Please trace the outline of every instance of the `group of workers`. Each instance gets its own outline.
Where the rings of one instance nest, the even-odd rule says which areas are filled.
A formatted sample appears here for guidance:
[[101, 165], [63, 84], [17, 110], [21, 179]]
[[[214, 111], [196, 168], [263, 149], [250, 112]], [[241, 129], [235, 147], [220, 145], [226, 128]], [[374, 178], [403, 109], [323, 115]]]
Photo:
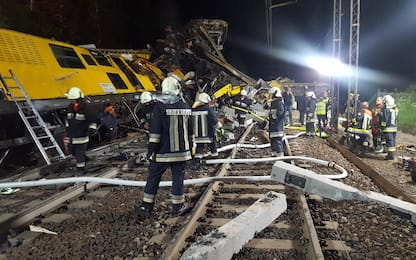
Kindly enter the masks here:
[[[214, 136], [219, 131], [223, 131], [216, 114], [210, 104], [211, 98], [207, 93], [197, 92], [192, 106], [186, 102], [181, 93], [181, 82], [177, 78], [169, 76], [162, 81], [162, 95], [157, 96], [147, 92], [143, 92], [140, 97], [141, 105], [137, 115], [140, 119], [140, 126], [148, 131], [148, 145], [147, 158], [149, 162], [149, 173], [144, 190], [143, 198], [135, 210], [136, 215], [147, 217], [151, 216], [154, 208], [155, 199], [162, 176], [169, 167], [172, 173], [172, 185], [171, 194], [173, 215], [181, 215], [188, 210], [184, 203], [184, 178], [186, 162], [195, 158], [200, 159], [204, 156], [205, 147], [208, 146], [210, 156], [218, 156]], [[105, 125], [110, 131], [110, 138], [114, 138], [117, 133], [117, 126], [112, 119], [116, 118], [114, 109], [111, 105], [107, 104], [99, 117], [93, 114], [84, 100], [84, 95], [79, 88], [75, 87], [69, 90], [67, 96], [71, 101], [67, 111], [66, 124], [70, 150], [76, 159], [77, 173], [85, 173], [86, 152], [90, 131], [97, 129], [97, 125]], [[352, 132], [362, 139], [363, 147], [371, 136], [373, 144], [377, 147], [386, 142], [387, 159], [394, 159], [397, 118], [397, 110], [393, 98], [388, 95], [382, 98], [378, 99], [372, 113], [368, 108], [368, 102], [362, 102], [358, 112], [347, 132]], [[284, 126], [293, 124], [291, 113], [294, 101], [294, 96], [287, 87], [282, 94], [279, 88], [271, 88], [269, 92], [271, 98], [268, 112], [269, 133], [272, 155], [280, 157], [284, 155], [283, 141], [284, 133]], [[328, 98], [316, 98], [314, 91], [306, 91], [303, 100], [298, 100], [298, 108], [301, 115], [300, 123], [306, 123], [306, 136], [315, 137], [315, 124], [319, 123], [319, 128], [324, 128], [328, 123], [327, 113], [328, 109]], [[253, 102], [247, 98], [247, 91], [242, 89], [240, 95], [232, 100], [240, 127], [245, 125], [246, 114]], [[305, 118], [303, 122], [302, 113]]]
[[393, 160], [395, 156], [396, 146], [396, 138], [398, 115], [398, 110], [394, 98], [390, 95], [386, 95], [383, 97], [377, 97], [374, 108], [370, 110], [368, 101], [359, 102], [359, 109], [354, 117], [353, 115], [351, 122], [346, 129], [343, 138], [339, 141], [342, 143], [350, 136], [352, 137], [350, 141], [352, 150], [361, 156], [365, 153], [372, 150], [376, 152], [386, 152], [387, 156], [383, 159], [388, 160]]

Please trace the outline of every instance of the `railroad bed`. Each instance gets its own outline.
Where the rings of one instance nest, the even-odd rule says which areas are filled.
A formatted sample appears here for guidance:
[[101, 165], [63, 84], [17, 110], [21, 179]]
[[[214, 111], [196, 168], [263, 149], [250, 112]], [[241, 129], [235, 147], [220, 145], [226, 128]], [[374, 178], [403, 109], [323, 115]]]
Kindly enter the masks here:
[[[232, 259], [311, 259], [322, 256], [326, 259], [362, 259], [367, 258], [416, 259], [416, 231], [413, 223], [394, 214], [387, 208], [374, 203], [354, 201], [334, 201], [311, 194], [304, 195], [296, 189], [271, 181], [227, 181], [185, 186], [187, 202], [194, 209], [183, 217], [170, 216], [170, 188], [161, 188], [158, 193], [154, 217], [143, 220], [134, 215], [133, 209], [142, 197], [143, 188], [137, 187], [101, 185], [92, 189], [82, 184], [63, 186], [45, 186], [41, 188], [23, 188], [11, 197], [1, 197], [2, 213], [6, 207], [10, 215], [33, 209], [30, 198], [34, 192], [44, 193], [39, 197], [47, 197], [67, 189], [81, 189], [80, 195], [68, 200], [50, 212], [39, 214], [31, 224], [57, 233], [58, 235], [30, 232], [27, 227], [16, 228], [7, 232], [7, 240], [2, 243], [1, 254], [8, 259], [39, 258], [53, 258], [176, 259], [211, 231], [219, 230], [248, 209], [261, 197], [272, 191], [284, 196], [288, 208], [261, 231], [257, 233]], [[289, 150], [295, 155], [304, 155], [335, 162], [349, 171], [348, 177], [339, 181], [363, 190], [382, 191], [372, 181], [323, 139], [300, 138], [289, 140]], [[269, 176], [274, 164], [265, 162], [260, 164], [239, 164], [219, 165], [203, 164], [198, 167], [190, 163], [187, 167], [186, 180], [219, 175], [230, 176]], [[102, 168], [95, 174], [117, 174], [117, 178], [142, 181], [146, 179], [147, 168], [146, 164], [137, 163], [133, 155], [130, 161], [112, 161], [109, 165], [113, 168]], [[248, 158], [268, 157], [271, 149], [248, 149], [238, 148], [229, 155], [238, 158]], [[253, 126], [244, 143], [260, 144], [265, 142], [261, 132]], [[294, 162], [318, 173], [335, 173], [326, 168], [302, 161]], [[145, 150], [144, 138], [139, 138], [132, 147]], [[25, 199], [13, 206], [12, 200], [19, 196]], [[261, 221], [253, 219], [247, 223], [247, 231], [251, 224]], [[170, 180], [170, 174], [166, 172], [162, 180]], [[228, 157], [228, 153], [222, 153], [220, 157]], [[242, 232], [241, 237], [248, 234]]]

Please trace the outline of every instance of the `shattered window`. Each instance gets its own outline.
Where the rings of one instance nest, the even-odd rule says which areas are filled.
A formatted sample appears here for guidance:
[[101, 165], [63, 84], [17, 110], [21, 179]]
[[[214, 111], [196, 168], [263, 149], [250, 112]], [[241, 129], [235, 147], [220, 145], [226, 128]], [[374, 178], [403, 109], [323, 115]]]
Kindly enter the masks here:
[[57, 45], [49, 44], [50, 47], [57, 61], [61, 67], [66, 68], [80, 68], [85, 69], [85, 67], [81, 61], [79, 57], [74, 50], [74, 49]]
[[81, 54], [84, 59], [88, 65], [97, 65], [96, 63], [90, 55], [85, 54]]
[[105, 66], [110, 66], [110, 67], [112, 66], [107, 58], [102, 54], [98, 52], [92, 51], [90, 51], [90, 52], [94, 58], [95, 58], [98, 63], [99, 64]]
[[128, 89], [127, 85], [125, 83], [122, 79], [119, 74], [113, 73], [107, 73], [108, 76], [111, 81], [116, 89]]

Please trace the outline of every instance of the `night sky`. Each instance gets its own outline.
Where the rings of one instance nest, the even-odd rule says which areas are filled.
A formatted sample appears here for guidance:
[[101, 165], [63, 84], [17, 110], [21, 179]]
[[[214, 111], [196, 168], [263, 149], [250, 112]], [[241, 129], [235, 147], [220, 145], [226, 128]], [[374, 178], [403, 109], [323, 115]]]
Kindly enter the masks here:
[[[227, 60], [242, 71], [257, 79], [271, 80], [280, 76], [289, 77], [297, 82], [328, 81], [328, 77], [320, 75], [312, 69], [305, 67], [299, 60], [311, 55], [332, 56], [332, 0], [298, 0], [297, 4], [273, 9], [273, 49], [268, 51], [266, 32], [266, 12], [264, 0], [213, 0], [207, 1], [173, 0], [62, 0], [58, 1], [42, 0], [0, 0], [0, 24], [12, 29], [76, 44], [96, 43], [100, 48], [145, 48], [147, 43], [154, 44], [156, 39], [164, 36], [164, 28], [167, 24], [180, 31], [190, 19], [222, 19], [229, 23], [228, 36], [225, 43], [223, 53]], [[379, 89], [404, 89], [416, 81], [416, 35], [413, 30], [416, 26], [416, 0], [361, 0], [360, 52], [360, 71], [359, 92], [368, 98]], [[342, 61], [348, 64], [349, 32], [349, 0], [343, 0], [342, 41]], [[18, 4], [25, 5], [23, 12], [15, 13]], [[27, 6], [33, 3], [33, 10], [29, 11]], [[346, 84], [342, 80], [342, 88], [346, 88]], [[275, 0], [275, 4], [286, 0]], [[286, 54], [295, 54], [296, 58]]]
[[[379, 89], [386, 89], [391, 91], [395, 89], [404, 89], [416, 81], [416, 52], [415, 48], [416, 38], [414, 31], [416, 27], [416, 0], [361, 0], [360, 55], [359, 61], [362, 77], [359, 82], [359, 91], [364, 96], [369, 98]], [[311, 69], [291, 63], [267, 52], [266, 24], [265, 13], [265, 1], [256, 0], [234, 1], [222, 1], [218, 0], [204, 1], [187, 1], [183, 0], [170, 7], [166, 22], [173, 22], [179, 25], [193, 18], [214, 18], [229, 21], [229, 33], [223, 53], [228, 61], [256, 79], [261, 78], [268, 80], [281, 76], [287, 76], [298, 82], [323, 81], [329, 80]], [[273, 9], [273, 52], [278, 52], [282, 49], [302, 54], [307, 48], [323, 55], [332, 55], [332, 16], [333, 0], [299, 0], [297, 4], [283, 7], [279, 9]], [[342, 61], [348, 64], [349, 32], [349, 9], [350, 1], [344, 0], [343, 6], [342, 35]], [[372, 73], [367, 75], [368, 69]]]

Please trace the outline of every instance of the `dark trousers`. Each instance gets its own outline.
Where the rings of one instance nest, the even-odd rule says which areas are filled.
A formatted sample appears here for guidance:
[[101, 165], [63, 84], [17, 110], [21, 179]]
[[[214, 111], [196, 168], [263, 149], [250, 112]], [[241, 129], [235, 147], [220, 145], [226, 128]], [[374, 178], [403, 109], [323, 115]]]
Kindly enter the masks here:
[[306, 112], [304, 111], [299, 111], [300, 115], [300, 123], [302, 126], [306, 123], [305, 122], [304, 119], [305, 121], [305, 116]]
[[86, 163], [86, 158], [87, 143], [83, 144], [71, 144], [70, 142], [69, 147], [71, 154], [75, 157], [76, 161], [76, 166], [78, 171], [82, 171], [85, 169]]
[[396, 150], [396, 132], [384, 132], [383, 134], [386, 142], [386, 147], [387, 153], [389, 157], [394, 157], [395, 152]]
[[315, 134], [315, 126], [314, 122], [307, 122], [306, 125], [306, 134], [309, 136], [314, 136]]
[[185, 169], [186, 162], [178, 162], [166, 163], [156, 162], [150, 161], [149, 170], [149, 174], [144, 191], [145, 193], [150, 194], [156, 195], [158, 190], [160, 181], [162, 176], [166, 169], [170, 167], [172, 174], [172, 182], [171, 194], [174, 196], [182, 196], [184, 193], [184, 187], [183, 183], [184, 179]]
[[284, 152], [283, 148], [283, 144], [282, 141], [283, 137], [272, 137], [271, 139], [270, 137], [271, 150], [274, 152], [278, 153], [282, 153]]

